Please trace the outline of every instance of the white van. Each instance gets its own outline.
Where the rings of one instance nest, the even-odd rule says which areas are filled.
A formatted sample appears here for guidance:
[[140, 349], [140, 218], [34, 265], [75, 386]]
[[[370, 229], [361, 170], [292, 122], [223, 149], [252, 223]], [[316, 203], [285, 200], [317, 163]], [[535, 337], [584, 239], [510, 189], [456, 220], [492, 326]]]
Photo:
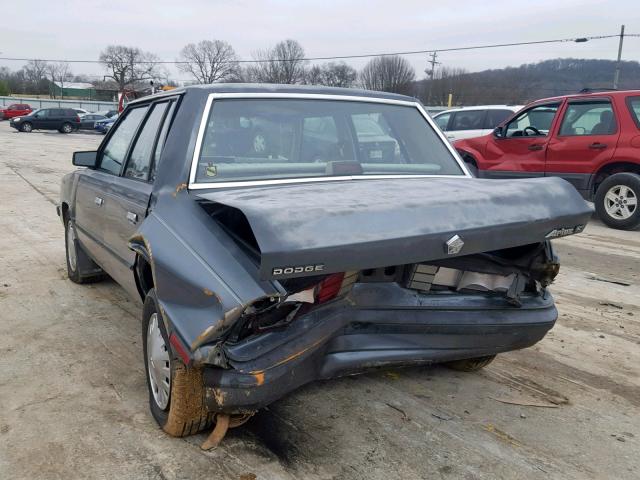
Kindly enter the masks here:
[[522, 108], [522, 106], [512, 105], [490, 105], [486, 106], [481, 106], [465, 107], [443, 111], [433, 116], [434, 120], [447, 137], [452, 142], [456, 140], [482, 136], [489, 133], [503, 121]]

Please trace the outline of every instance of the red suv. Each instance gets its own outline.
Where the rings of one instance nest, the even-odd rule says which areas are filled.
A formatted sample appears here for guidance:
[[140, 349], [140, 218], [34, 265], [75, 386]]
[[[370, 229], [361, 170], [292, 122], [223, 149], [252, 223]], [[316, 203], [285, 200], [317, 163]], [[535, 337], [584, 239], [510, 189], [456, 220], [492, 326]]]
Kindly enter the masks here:
[[13, 104], [6, 107], [0, 107], [0, 118], [5, 120], [21, 116], [27, 115], [33, 111], [30, 105], [26, 104]]
[[572, 183], [584, 198], [595, 203], [596, 211], [605, 223], [614, 228], [629, 230], [640, 225], [640, 207], [637, 202], [640, 197], [640, 91], [622, 91], [589, 92], [540, 100], [531, 103], [504, 122], [489, 135], [456, 141], [454, 146], [477, 176], [484, 178], [512, 178], [546, 176], [559, 176]]

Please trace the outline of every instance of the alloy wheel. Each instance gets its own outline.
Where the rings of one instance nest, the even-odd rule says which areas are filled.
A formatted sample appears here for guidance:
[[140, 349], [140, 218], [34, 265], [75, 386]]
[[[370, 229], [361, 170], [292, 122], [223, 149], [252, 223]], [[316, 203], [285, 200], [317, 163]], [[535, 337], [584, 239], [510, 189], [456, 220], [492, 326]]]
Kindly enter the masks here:
[[625, 220], [630, 218], [635, 213], [637, 206], [637, 196], [634, 190], [625, 185], [615, 185], [608, 190], [604, 198], [604, 206], [608, 215], [613, 218], [619, 220]]

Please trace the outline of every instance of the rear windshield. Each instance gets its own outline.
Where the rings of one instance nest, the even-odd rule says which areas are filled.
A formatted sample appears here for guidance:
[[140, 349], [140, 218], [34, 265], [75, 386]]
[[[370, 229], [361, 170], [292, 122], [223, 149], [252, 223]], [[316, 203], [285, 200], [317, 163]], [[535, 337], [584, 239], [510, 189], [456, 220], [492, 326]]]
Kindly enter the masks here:
[[206, 126], [196, 172], [196, 182], [202, 183], [354, 175], [463, 175], [461, 167], [416, 107], [349, 101], [266, 99], [225, 99], [214, 101]]

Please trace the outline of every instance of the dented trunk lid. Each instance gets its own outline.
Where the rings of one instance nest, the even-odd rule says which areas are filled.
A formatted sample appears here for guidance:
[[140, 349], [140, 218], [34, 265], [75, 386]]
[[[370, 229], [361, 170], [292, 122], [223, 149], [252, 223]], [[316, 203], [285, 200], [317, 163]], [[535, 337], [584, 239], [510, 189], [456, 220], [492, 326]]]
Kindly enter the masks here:
[[[559, 178], [544, 178], [509, 180], [490, 180], [462, 177], [454, 178], [379, 179], [275, 185], [201, 191], [196, 194], [201, 201], [221, 209], [237, 209], [236, 216], [246, 219], [242, 235], [254, 235], [248, 242], [258, 246], [260, 276], [264, 279], [278, 279], [414, 263], [490, 251], [539, 242], [554, 236], [580, 232], [591, 216], [592, 209], [569, 183]], [[226, 228], [233, 233], [236, 225], [227, 223]]]

